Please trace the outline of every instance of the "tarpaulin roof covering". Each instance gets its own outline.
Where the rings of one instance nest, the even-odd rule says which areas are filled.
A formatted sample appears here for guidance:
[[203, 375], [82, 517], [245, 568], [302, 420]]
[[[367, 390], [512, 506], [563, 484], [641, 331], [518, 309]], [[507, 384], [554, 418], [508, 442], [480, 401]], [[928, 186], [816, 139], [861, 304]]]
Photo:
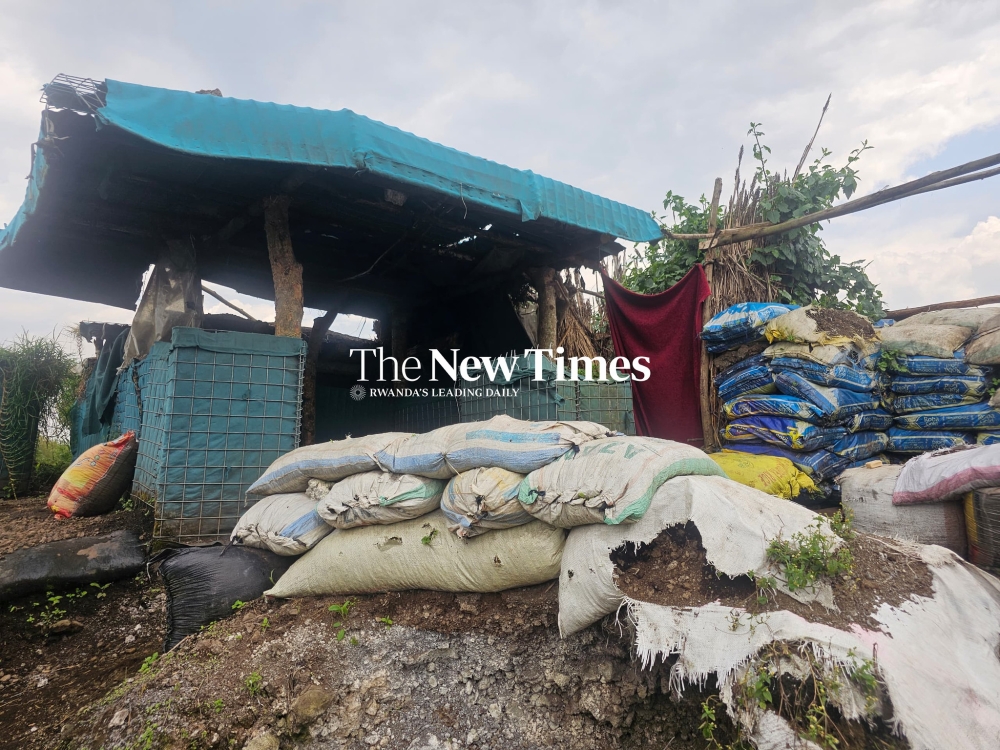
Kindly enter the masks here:
[[[162, 89], [108, 80], [90, 105], [45, 111], [24, 205], [0, 236], [0, 285], [132, 307], [136, 294], [136, 276], [156, 257], [162, 238], [198, 237], [203, 277], [261, 296], [271, 296], [259, 200], [280, 192], [291, 194], [293, 243], [307, 270], [306, 294], [315, 304], [346, 280], [372, 276], [348, 288], [396, 294], [420, 272], [431, 286], [473, 280], [482, 283], [487, 275], [542, 265], [565, 267], [584, 257], [598, 257], [614, 237], [638, 242], [659, 239], [661, 232], [650, 214], [524, 170], [515, 169], [452, 149], [346, 110], [330, 111]], [[414, 259], [429, 254], [439, 259], [429, 265]], [[445, 257], [452, 261], [446, 273], [440, 267]], [[367, 270], [374, 259], [379, 273]]]

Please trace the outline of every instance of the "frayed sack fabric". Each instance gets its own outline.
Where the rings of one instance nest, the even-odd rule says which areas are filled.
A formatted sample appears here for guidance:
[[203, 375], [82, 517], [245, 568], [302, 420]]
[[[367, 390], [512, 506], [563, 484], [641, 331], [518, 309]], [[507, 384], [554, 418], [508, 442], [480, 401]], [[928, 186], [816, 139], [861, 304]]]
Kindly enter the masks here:
[[528, 512], [540, 520], [558, 527], [569, 528], [585, 524], [602, 523], [613, 525], [642, 518], [658, 486], [672, 477], [691, 474], [724, 476], [723, 470], [703, 452], [685, 444], [652, 438], [634, 437], [616, 437], [594, 441], [543, 468], [528, 474], [520, 484], [518, 498]]
[[882, 348], [903, 355], [921, 355], [938, 358], [951, 358], [956, 350], [960, 349], [971, 335], [968, 328], [946, 325], [923, 325], [895, 326], [881, 329]]
[[63, 473], [50, 492], [46, 506], [60, 518], [67, 518], [77, 516], [95, 516], [110, 512], [131, 485], [137, 457], [137, 441], [134, 432], [129, 431], [117, 439], [94, 446], [77, 457]]
[[853, 528], [859, 532], [897, 538], [924, 544], [936, 544], [948, 548], [961, 555], [965, 555], [967, 545], [964, 512], [961, 500], [902, 508], [893, 504], [893, 495], [902, 465], [884, 465], [876, 468], [852, 468], [842, 473], [836, 481], [840, 487], [843, 507], [853, 515]]
[[356, 438], [350, 438], [307, 446], [296, 449], [279, 458], [269, 466], [266, 472], [247, 490], [247, 494], [264, 496], [278, 493], [303, 492], [307, 490], [310, 478], [331, 482], [355, 474], [379, 468], [374, 456], [392, 442], [408, 435], [407, 433], [383, 433]]
[[897, 505], [945, 501], [959, 498], [966, 493], [977, 489], [1000, 485], [1000, 445], [971, 446], [958, 450], [943, 450], [925, 454], [910, 460], [903, 466], [893, 493], [893, 503]]
[[[610, 527], [601, 525], [574, 528], [569, 535], [563, 557], [559, 588], [559, 629], [563, 638], [575, 633], [619, 609], [626, 597], [615, 584], [615, 566], [611, 558], [613, 552], [630, 544], [649, 544], [666, 528], [693, 522], [700, 533], [707, 561], [718, 573], [734, 577], [746, 575], [749, 570], [771, 576], [766, 552], [769, 541], [780, 536], [788, 538], [817, 524], [817, 516], [802, 506], [790, 503], [722, 477], [685, 476], [672, 479], [661, 486], [654, 495], [648, 513], [634, 525]], [[820, 533], [833, 538], [829, 527], [821, 527]]]
[[441, 511], [389, 526], [372, 526], [334, 531], [295, 563], [265, 595], [283, 598], [328, 595], [346, 595], [411, 590], [430, 590], [450, 592], [493, 592], [543, 583], [558, 577], [566, 532], [539, 522], [498, 530], [470, 539], [462, 539], [448, 531], [449, 521]]
[[392, 524], [426, 515], [439, 507], [445, 480], [412, 475], [403, 475], [374, 471], [350, 476], [333, 485], [330, 490], [316, 505], [316, 511], [327, 524], [338, 529], [348, 529], [363, 526]]
[[280, 493], [265, 497], [254, 504], [239, 520], [231, 535], [231, 540], [235, 543], [268, 550], [281, 555], [300, 555], [312, 547], [333, 530], [316, 512], [316, 501], [304, 493]]
[[460, 474], [449, 481], [441, 499], [441, 509], [452, 524], [449, 529], [461, 537], [473, 537], [494, 529], [502, 529], [522, 525], [534, 520], [518, 500], [518, 488], [525, 475], [499, 468], [489, 467], [474, 469]]

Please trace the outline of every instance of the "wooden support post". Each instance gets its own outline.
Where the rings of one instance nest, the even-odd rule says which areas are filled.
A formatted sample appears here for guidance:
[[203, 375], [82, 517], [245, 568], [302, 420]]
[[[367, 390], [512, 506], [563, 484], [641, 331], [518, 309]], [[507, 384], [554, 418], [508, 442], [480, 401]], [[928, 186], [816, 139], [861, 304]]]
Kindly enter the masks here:
[[529, 271], [534, 286], [538, 295], [538, 328], [536, 340], [536, 348], [552, 350], [554, 359], [557, 342], [557, 329], [558, 321], [555, 282], [555, 271], [551, 268], [536, 268]]
[[300, 445], [310, 445], [315, 442], [316, 422], [317, 362], [319, 354], [326, 335], [338, 314], [337, 309], [340, 305], [335, 305], [322, 316], [315, 318], [309, 335], [303, 380], [301, 435]]
[[275, 335], [300, 338], [302, 334], [303, 298], [303, 282], [302, 267], [295, 257], [291, 241], [288, 219], [289, 196], [281, 195], [269, 198], [265, 202], [264, 212], [266, 236], [275, 292]]
[[[705, 343], [701, 342], [701, 349], [699, 383], [699, 404], [703, 434], [703, 447], [706, 451], [720, 448], [718, 437], [715, 433], [712, 410], [710, 362]], [[703, 304], [702, 311], [702, 325], [709, 319], [712, 306], [712, 287], [714, 272], [714, 263], [718, 254], [713, 239], [699, 241], [699, 248], [705, 250], [705, 275], [710, 288], [710, 294]], [[719, 206], [722, 188], [722, 179], [716, 177], [710, 210], [708, 226], [708, 234], [715, 234], [717, 227]]]

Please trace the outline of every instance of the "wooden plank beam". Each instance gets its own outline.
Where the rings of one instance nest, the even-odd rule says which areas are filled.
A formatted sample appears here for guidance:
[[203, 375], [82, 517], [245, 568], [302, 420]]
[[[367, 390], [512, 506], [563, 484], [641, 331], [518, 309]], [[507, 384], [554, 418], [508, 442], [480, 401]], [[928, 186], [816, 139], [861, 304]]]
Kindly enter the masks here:
[[[911, 317], [920, 313], [941, 310], [966, 308], [994, 304], [1000, 304], [1000, 294], [978, 298], [933, 304], [917, 307], [885, 311], [885, 317], [895, 320], [902, 320]], [[996, 312], [1000, 316], [1000, 308]]]
[[291, 241], [288, 222], [288, 209], [290, 201], [289, 196], [282, 195], [269, 198], [265, 203], [264, 212], [266, 236], [275, 292], [275, 335], [299, 338], [301, 334], [301, 328], [303, 312], [303, 288], [302, 267], [295, 257]]

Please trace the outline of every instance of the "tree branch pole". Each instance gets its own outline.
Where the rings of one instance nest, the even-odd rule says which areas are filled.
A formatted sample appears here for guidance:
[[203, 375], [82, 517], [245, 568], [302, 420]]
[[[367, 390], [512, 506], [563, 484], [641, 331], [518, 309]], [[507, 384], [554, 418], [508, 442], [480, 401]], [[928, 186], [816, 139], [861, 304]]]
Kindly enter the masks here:
[[[893, 310], [888, 310], [884, 313], [886, 318], [897, 320], [902, 320], [921, 313], [941, 310], [966, 308], [994, 304], [1000, 304], [1000, 295], [926, 305], [918, 307]], [[997, 309], [997, 315], [1000, 316], [1000, 309]]]
[[302, 266], [295, 258], [290, 235], [288, 219], [289, 197], [284, 195], [270, 197], [265, 201], [264, 216], [268, 250], [275, 292], [275, 335], [300, 338], [302, 334], [303, 298], [303, 283]]
[[832, 97], [832, 92], [828, 97], [821, 112], [819, 120], [813, 135], [807, 144], [792, 176], [792, 182], [799, 175], [814, 144], [815, 139], [818, 133]]
[[551, 268], [535, 268], [528, 271], [538, 296], [538, 310], [537, 347], [543, 349], [552, 349], [554, 358], [557, 344], [557, 308], [555, 288], [555, 271]]
[[[699, 389], [699, 405], [703, 434], [703, 449], [708, 450], [719, 448], [718, 439], [715, 434], [711, 412], [710, 361], [705, 343], [702, 340], [700, 348]], [[714, 275], [714, 265], [717, 255], [712, 240], [703, 240], [698, 245], [705, 250], [705, 273], [710, 292], [702, 306], [702, 324], [706, 323], [710, 315], [712, 299], [712, 286]], [[707, 228], [710, 236], [716, 234], [719, 208], [723, 183], [721, 178], [716, 178], [714, 187]]]
[[800, 227], [860, 211], [914, 195], [990, 177], [1000, 174], [1000, 169], [989, 169], [1000, 164], [1000, 153], [948, 169], [936, 172], [921, 178], [819, 211], [776, 224], [762, 223], [718, 231], [714, 234], [675, 234], [666, 232], [665, 236], [672, 239], [691, 240], [705, 240], [714, 238], [716, 246], [731, 244], [787, 232]]
[[203, 292], [211, 296], [223, 304], [239, 313], [251, 321], [256, 322], [260, 322], [247, 312], [231, 302], [227, 300], [215, 291], [207, 287], [202, 281], [201, 288]]

